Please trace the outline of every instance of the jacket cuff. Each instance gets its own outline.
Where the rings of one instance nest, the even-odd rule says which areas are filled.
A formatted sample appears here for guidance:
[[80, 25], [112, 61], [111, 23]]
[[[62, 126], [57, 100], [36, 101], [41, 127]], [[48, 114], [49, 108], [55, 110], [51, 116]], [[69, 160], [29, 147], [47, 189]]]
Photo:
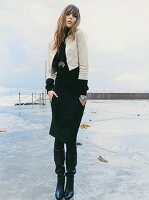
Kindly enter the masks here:
[[89, 90], [88, 84], [88, 80], [78, 79], [79, 83], [79, 90], [80, 96], [82, 94], [83, 95], [87, 95], [87, 90]]
[[46, 86], [45, 87], [47, 91], [47, 93], [48, 95], [48, 91], [52, 90], [54, 85], [54, 79], [50, 78], [49, 77], [46, 81]]

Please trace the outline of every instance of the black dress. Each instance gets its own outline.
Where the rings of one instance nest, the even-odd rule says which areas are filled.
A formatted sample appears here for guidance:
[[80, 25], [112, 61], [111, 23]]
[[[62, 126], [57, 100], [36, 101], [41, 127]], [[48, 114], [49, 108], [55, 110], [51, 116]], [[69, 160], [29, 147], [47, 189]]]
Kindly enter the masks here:
[[[65, 51], [65, 43], [63, 42], [60, 47], [60, 53], [57, 52], [53, 60], [52, 67], [56, 68], [57, 74], [56, 73], [55, 85], [53, 79], [49, 78], [46, 81], [46, 87], [47, 91], [52, 90], [56, 92], [58, 96], [53, 95], [51, 105], [52, 115], [52, 119], [50, 127], [49, 134], [53, 136], [58, 139], [64, 143], [70, 142], [72, 141], [76, 141], [78, 131], [84, 111], [85, 107], [81, 103], [79, 99], [80, 94], [82, 94], [86, 95], [88, 89], [89, 89], [87, 84], [89, 80], [80, 80], [78, 79], [79, 73], [79, 65], [78, 67], [74, 69], [69, 71], [69, 69], [67, 63]], [[69, 28], [67, 28], [65, 32], [65, 37], [66, 39], [67, 35]]]

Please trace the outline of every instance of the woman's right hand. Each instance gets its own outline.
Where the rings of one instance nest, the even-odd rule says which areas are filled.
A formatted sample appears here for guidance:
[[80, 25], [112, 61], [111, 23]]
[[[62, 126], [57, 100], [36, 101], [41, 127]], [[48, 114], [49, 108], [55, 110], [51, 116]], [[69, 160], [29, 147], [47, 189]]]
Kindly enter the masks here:
[[48, 95], [50, 99], [50, 102], [52, 102], [53, 95], [55, 95], [57, 97], [59, 96], [52, 90], [50, 91], [48, 91]]

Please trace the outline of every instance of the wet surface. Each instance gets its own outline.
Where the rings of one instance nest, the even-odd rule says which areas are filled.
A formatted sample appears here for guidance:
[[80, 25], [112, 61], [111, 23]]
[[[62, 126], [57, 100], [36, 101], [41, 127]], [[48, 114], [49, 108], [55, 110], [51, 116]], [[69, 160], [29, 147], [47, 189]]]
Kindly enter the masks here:
[[[79, 129], [78, 140], [82, 145], [77, 145], [78, 155], [78, 159], [77, 172], [75, 176], [75, 200], [149, 200], [149, 147], [148, 143], [149, 139], [149, 101], [112, 101], [88, 100], [82, 120], [82, 122], [91, 125], [86, 129]], [[12, 106], [1, 107], [0, 118], [0, 128], [8, 131], [0, 133], [0, 199], [5, 200], [54, 200], [54, 197], [56, 181], [55, 168], [53, 160], [53, 148], [54, 138], [48, 134], [51, 117], [51, 111], [50, 104], [48, 101], [46, 106], [38, 106], [40, 105], [18, 107]], [[100, 155], [109, 162], [106, 163], [99, 160]]]

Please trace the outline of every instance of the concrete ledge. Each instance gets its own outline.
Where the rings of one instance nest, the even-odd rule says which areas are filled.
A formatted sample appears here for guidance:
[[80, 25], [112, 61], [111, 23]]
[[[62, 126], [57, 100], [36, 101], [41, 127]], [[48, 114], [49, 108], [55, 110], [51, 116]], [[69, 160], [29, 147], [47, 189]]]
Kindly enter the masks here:
[[89, 99], [108, 99], [106, 100], [110, 99], [109, 100], [121, 99], [125, 100], [123, 99], [149, 99], [149, 93], [87, 93], [88, 100]]

